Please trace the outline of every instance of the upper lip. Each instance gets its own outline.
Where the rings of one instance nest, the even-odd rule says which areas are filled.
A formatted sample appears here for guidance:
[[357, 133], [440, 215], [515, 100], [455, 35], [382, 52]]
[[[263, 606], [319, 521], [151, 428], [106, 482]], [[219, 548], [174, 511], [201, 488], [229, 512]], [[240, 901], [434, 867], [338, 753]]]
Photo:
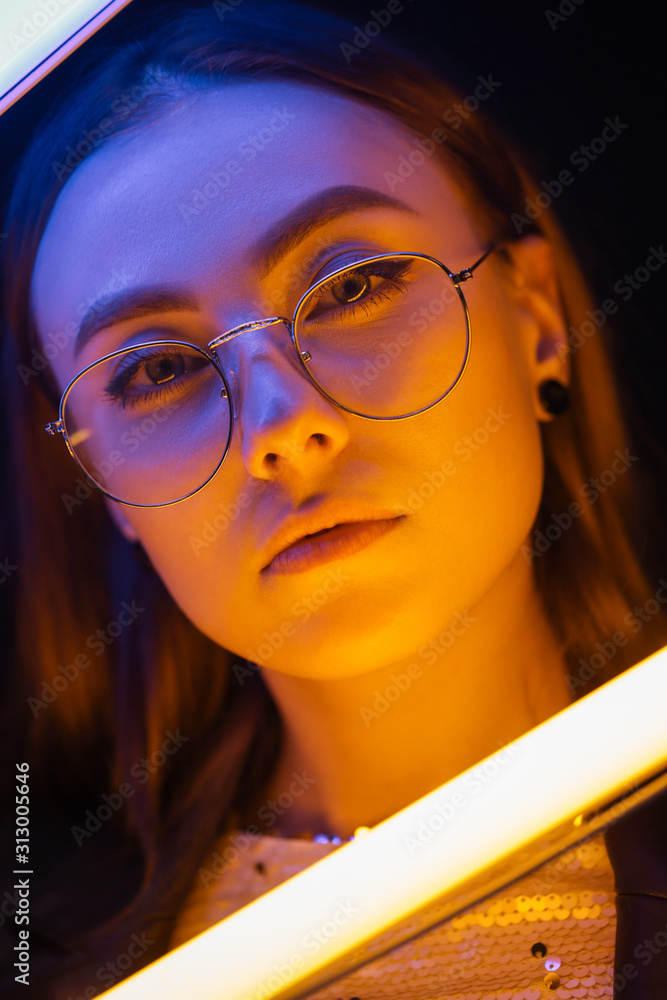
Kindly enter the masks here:
[[346, 523], [395, 519], [404, 515], [396, 509], [390, 510], [355, 503], [345, 502], [323, 504], [315, 510], [307, 514], [292, 513], [288, 515], [263, 548], [265, 561], [262, 569], [266, 569], [276, 556], [293, 544], [307, 536]]

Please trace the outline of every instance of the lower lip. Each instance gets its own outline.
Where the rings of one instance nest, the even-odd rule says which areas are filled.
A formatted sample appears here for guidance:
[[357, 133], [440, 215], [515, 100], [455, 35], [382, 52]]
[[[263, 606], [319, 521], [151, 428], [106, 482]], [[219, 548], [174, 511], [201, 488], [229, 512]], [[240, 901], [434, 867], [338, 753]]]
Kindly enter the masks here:
[[348, 557], [364, 549], [396, 527], [405, 517], [401, 516], [391, 519], [345, 523], [304, 539], [300, 540], [281, 552], [261, 571], [266, 574], [293, 574], [303, 572], [331, 561]]

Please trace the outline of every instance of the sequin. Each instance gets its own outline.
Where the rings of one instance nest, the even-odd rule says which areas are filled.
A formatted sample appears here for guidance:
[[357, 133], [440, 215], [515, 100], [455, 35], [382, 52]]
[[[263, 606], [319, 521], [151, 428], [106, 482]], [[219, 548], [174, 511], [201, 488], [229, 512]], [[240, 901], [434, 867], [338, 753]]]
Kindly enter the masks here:
[[[309, 1000], [433, 1000], [534, 1000], [612, 997], [615, 919], [613, 872], [601, 837], [563, 855], [493, 896], [366, 964], [333, 985], [310, 994]], [[172, 949], [333, 851], [336, 844], [264, 836], [248, 837], [249, 844], [221, 876], [196, 882], [179, 916], [170, 945]], [[530, 952], [533, 944], [541, 942], [547, 953], [540, 959]], [[228, 844], [222, 837], [211, 849], [221, 853]], [[544, 978], [554, 974], [560, 982], [553, 989]], [[260, 877], [255, 866], [261, 862], [265, 873]], [[561, 963], [557, 968], [546, 965], [548, 961]]]

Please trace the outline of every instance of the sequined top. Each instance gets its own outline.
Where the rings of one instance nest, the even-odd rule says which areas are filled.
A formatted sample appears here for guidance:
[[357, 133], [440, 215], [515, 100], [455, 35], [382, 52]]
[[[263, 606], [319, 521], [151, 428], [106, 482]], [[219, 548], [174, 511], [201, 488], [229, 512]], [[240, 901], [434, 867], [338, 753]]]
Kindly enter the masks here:
[[[527, 1000], [611, 997], [616, 920], [614, 876], [602, 836], [571, 850], [492, 897], [394, 949], [311, 996], [312, 1000]], [[170, 946], [176, 947], [338, 848], [334, 843], [235, 833], [220, 837], [200, 869], [195, 883], [179, 915]]]

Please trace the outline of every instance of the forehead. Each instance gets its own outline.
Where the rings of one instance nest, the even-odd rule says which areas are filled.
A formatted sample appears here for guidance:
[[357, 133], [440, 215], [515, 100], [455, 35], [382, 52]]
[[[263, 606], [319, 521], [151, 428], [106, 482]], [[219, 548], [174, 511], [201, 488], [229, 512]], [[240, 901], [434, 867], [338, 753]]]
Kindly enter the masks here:
[[[390, 180], [415, 147], [415, 136], [392, 116], [336, 93], [281, 81], [236, 83], [188, 94], [163, 117], [138, 131], [114, 138], [77, 167], [57, 201], [40, 245], [33, 274], [32, 293], [34, 313], [41, 336], [80, 317], [91, 301], [111, 290], [158, 282], [190, 285], [204, 294], [216, 294], [223, 282], [240, 290], [254, 280], [248, 261], [259, 237], [299, 203], [333, 186], [352, 185], [371, 188], [401, 200], [432, 226], [445, 225], [452, 234], [452, 245], [470, 245], [475, 236], [460, 198], [436, 156], [428, 157], [397, 186]], [[427, 247], [401, 247], [429, 252]]]

